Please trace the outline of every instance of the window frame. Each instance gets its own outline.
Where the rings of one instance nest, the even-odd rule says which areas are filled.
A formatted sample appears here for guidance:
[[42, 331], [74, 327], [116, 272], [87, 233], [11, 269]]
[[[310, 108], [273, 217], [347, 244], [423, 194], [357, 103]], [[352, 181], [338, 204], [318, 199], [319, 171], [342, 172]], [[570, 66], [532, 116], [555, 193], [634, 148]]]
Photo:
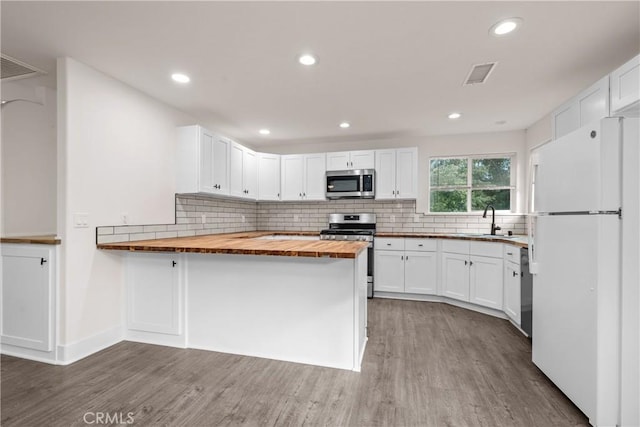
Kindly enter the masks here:
[[[511, 213], [515, 212], [516, 196], [517, 192], [516, 179], [517, 175], [516, 170], [517, 165], [516, 160], [517, 153], [514, 152], [510, 153], [477, 154], [461, 155], [431, 156], [428, 159], [428, 213], [440, 215], [471, 214], [475, 214], [483, 212], [483, 210], [472, 210], [472, 191], [484, 189], [497, 190], [510, 190], [510, 206], [508, 210], [496, 210], [497, 213]], [[510, 166], [510, 186], [505, 186], [473, 187], [472, 166], [473, 159], [498, 159], [500, 158], [509, 158], [511, 163]], [[455, 185], [437, 186], [435, 187], [431, 185], [431, 164], [432, 160], [450, 160], [453, 159], [467, 159], [467, 181], [466, 185]], [[450, 191], [453, 190], [463, 190], [467, 192], [466, 203], [466, 211], [438, 212], [431, 211], [431, 194], [432, 190]]]

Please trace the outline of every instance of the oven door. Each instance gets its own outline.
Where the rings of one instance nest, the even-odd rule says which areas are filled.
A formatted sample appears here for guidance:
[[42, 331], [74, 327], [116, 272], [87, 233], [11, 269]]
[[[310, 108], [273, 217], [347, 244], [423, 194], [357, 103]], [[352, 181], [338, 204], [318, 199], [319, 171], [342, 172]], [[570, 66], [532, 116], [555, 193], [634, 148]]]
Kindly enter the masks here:
[[326, 174], [326, 197], [330, 199], [361, 197], [362, 193], [362, 175], [358, 172], [356, 175], [355, 171], [328, 171]]

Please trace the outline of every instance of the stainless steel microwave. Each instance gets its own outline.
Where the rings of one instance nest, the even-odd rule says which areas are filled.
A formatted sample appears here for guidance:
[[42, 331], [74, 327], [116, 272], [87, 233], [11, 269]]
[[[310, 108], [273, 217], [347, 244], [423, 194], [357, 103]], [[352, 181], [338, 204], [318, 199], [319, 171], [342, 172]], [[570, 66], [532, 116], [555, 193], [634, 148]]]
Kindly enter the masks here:
[[375, 194], [375, 170], [371, 169], [363, 169], [359, 170], [326, 171], [326, 197], [329, 199], [354, 198], [374, 198]]

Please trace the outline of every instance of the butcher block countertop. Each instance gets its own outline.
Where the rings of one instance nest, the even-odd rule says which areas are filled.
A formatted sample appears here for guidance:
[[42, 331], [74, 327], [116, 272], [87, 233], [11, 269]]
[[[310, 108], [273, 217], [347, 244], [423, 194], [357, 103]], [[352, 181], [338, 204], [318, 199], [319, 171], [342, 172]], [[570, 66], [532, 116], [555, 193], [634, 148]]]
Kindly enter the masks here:
[[494, 236], [475, 234], [459, 234], [453, 233], [451, 234], [437, 233], [403, 232], [376, 232], [375, 237], [378, 238], [422, 238], [445, 239], [470, 240], [489, 242], [505, 243], [524, 248], [528, 247], [528, 243], [527, 236], [518, 235], [510, 236]]
[[30, 244], [38, 244], [57, 245], [61, 244], [61, 239], [53, 235], [43, 235], [41, 236], [24, 236], [8, 237], [4, 237], [0, 238], [0, 243], [7, 243]]
[[198, 236], [135, 241], [130, 242], [97, 244], [97, 249], [114, 250], [121, 250], [137, 252], [172, 252], [225, 254], [282, 256], [303, 257], [356, 258], [358, 254], [368, 246], [366, 242], [345, 242], [310, 240], [302, 240], [256, 239], [261, 237], [277, 235], [308, 236], [318, 236], [318, 232], [297, 232], [257, 231], [254, 232], [230, 233]]

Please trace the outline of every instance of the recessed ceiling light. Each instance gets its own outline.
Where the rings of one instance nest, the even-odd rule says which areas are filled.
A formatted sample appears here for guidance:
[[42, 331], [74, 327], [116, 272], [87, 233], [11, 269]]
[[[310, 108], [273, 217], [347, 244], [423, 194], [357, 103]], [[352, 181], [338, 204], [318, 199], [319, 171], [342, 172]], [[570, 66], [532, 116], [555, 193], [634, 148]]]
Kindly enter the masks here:
[[515, 18], [510, 18], [502, 20], [498, 22], [491, 27], [489, 31], [491, 35], [498, 36], [502, 36], [511, 33], [517, 29], [521, 25], [523, 21], [521, 18], [513, 17]]
[[350, 127], [350, 123], [347, 122], [343, 122], [339, 124], [339, 127], [345, 129]]
[[301, 64], [309, 66], [314, 65], [317, 61], [316, 57], [310, 54], [304, 54], [300, 56], [299, 56], [298, 60]]
[[461, 113], [453, 112], [455, 113], [450, 113], [448, 116], [449, 119], [457, 119], [461, 117]]
[[171, 77], [175, 82], [182, 83], [187, 83], [191, 80], [190, 79], [187, 75], [180, 73], [175, 73], [171, 75]]
[[269, 135], [271, 133], [269, 129], [260, 129], [259, 132], [262, 135]]

